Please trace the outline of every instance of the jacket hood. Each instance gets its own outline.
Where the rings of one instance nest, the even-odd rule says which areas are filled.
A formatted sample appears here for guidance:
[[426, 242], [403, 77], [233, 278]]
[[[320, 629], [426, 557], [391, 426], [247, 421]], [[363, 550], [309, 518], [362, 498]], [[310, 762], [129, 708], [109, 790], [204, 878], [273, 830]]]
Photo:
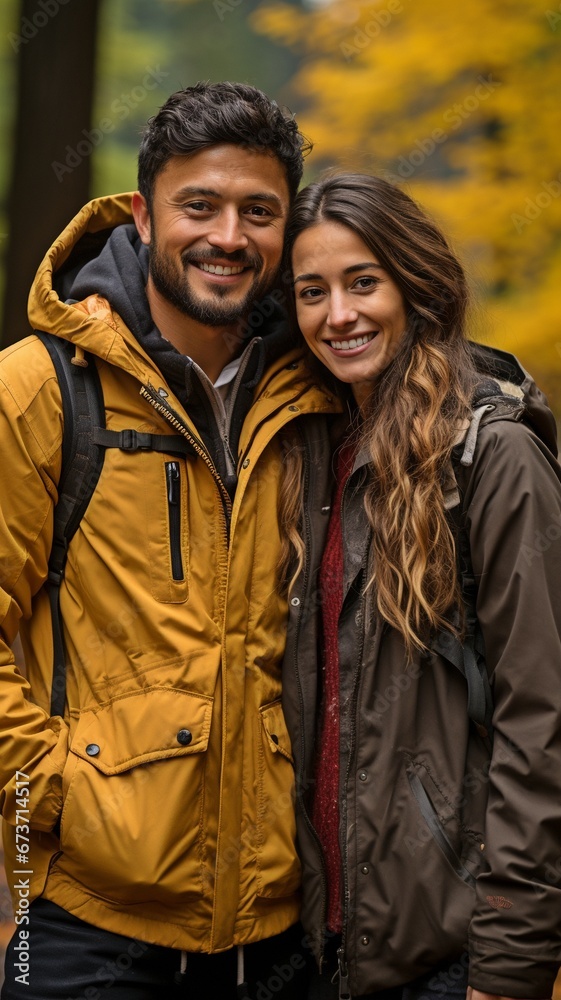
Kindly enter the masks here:
[[[67, 303], [73, 285], [83, 266], [99, 255], [116, 226], [132, 223], [131, 204], [132, 193], [96, 199], [88, 203], [73, 219], [52, 245], [39, 266], [29, 297], [28, 316], [32, 327], [61, 337], [106, 359], [113, 346], [118, 327], [109, 309], [90, 303], [88, 309], [78, 310]], [[134, 336], [126, 337], [126, 328], [122, 324], [119, 331], [133, 346]]]
[[538, 387], [531, 376], [522, 366], [514, 355], [486, 345], [471, 343], [473, 357], [477, 370], [491, 382], [484, 380], [476, 390], [474, 405], [481, 406], [483, 402], [502, 394], [506, 400], [518, 400], [518, 405], [514, 408], [517, 420], [524, 412], [524, 419], [556, 458], [558, 453], [557, 438], [557, 429], [555, 419], [544, 394]]

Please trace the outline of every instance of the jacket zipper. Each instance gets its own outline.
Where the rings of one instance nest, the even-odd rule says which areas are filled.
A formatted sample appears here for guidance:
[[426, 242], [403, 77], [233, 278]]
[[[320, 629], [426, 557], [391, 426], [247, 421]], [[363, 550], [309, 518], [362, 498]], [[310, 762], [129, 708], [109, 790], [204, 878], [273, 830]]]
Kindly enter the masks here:
[[[339, 980], [339, 1000], [350, 1000], [351, 995], [349, 990], [348, 971], [346, 957], [346, 942], [348, 935], [347, 925], [350, 901], [350, 892], [348, 872], [348, 851], [346, 834], [347, 824], [347, 797], [345, 793], [341, 797], [342, 807], [340, 829], [345, 832], [344, 840], [341, 845], [343, 884], [343, 897], [342, 930], [341, 944], [337, 951]], [[345, 791], [348, 786], [356, 741], [356, 711], [358, 700], [360, 669], [364, 645], [364, 630], [361, 626], [361, 638], [353, 681], [353, 690], [350, 708], [350, 717], [352, 721], [351, 735], [344, 786]]]
[[140, 390], [140, 395], [178, 431], [189, 441], [195, 451], [207, 466], [218, 486], [225, 518], [226, 538], [229, 545], [229, 529], [232, 511], [232, 503], [229, 494], [211, 460], [200, 441], [192, 435], [180, 418], [171, 408], [167, 407], [153, 386], [149, 384], [147, 386], [143, 385]]
[[180, 467], [177, 461], [165, 462], [165, 467], [167, 490], [169, 526], [170, 536], [170, 548], [172, 572], [173, 579], [179, 581], [184, 579], [181, 546], [181, 484]]
[[[358, 700], [360, 669], [364, 646], [364, 629], [361, 624], [360, 641], [353, 680], [352, 693], [349, 712], [349, 718], [351, 722], [350, 733], [350, 740], [345, 777], [343, 788], [343, 793], [340, 797], [341, 804], [340, 827], [340, 843], [342, 865], [343, 887], [342, 928], [341, 943], [337, 951], [339, 987], [339, 1000], [350, 1000], [349, 978], [346, 954], [346, 943], [348, 935], [348, 929], [347, 925], [350, 901], [350, 890], [348, 872], [348, 852], [346, 832], [347, 828], [347, 799], [346, 790], [348, 786], [355, 749], [356, 741], [356, 711]], [[343, 517], [344, 500], [348, 489], [349, 477], [343, 489], [340, 507], [340, 521], [342, 531], [344, 522]], [[361, 613], [358, 620], [362, 623], [364, 617], [364, 606], [365, 598], [363, 593], [361, 600]], [[341, 835], [344, 830], [344, 839]]]
[[[303, 770], [303, 765], [301, 765], [299, 774], [296, 775], [296, 787], [306, 824], [315, 841], [320, 861], [321, 887], [321, 899], [323, 915], [322, 924], [322, 949], [319, 960], [320, 974], [324, 963], [325, 931], [327, 920], [327, 881], [326, 868], [322, 845], [316, 830], [311, 820], [303, 800], [304, 777]], [[298, 683], [298, 690], [300, 709], [300, 719], [305, 719], [305, 709], [298, 665], [298, 659], [299, 637], [304, 603], [300, 602], [294, 642], [294, 668]], [[309, 460], [305, 465], [303, 489], [303, 517], [308, 551], [310, 550], [311, 526], [307, 501], [309, 489]], [[306, 560], [304, 566], [302, 594], [307, 596], [309, 580], [309, 560]], [[300, 729], [300, 742], [301, 750], [300, 759], [303, 763], [305, 757], [305, 728], [303, 723]]]

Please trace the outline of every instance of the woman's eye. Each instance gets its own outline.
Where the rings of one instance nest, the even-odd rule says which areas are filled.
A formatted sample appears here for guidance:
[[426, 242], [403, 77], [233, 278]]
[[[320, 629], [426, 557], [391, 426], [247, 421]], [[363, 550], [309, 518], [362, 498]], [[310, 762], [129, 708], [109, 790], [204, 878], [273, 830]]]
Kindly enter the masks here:
[[359, 278], [354, 284], [354, 287], [361, 289], [365, 289], [369, 290], [373, 288], [378, 284], [377, 279], [367, 276]]
[[317, 298], [323, 295], [323, 289], [316, 287], [309, 288], [303, 289], [299, 296], [302, 298]]

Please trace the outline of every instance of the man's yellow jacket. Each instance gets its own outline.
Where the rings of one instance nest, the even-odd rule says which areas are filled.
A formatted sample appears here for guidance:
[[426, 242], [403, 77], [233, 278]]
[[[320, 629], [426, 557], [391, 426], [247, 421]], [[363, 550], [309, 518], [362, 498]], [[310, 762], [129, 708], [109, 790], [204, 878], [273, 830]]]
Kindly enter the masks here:
[[[172, 570], [165, 453], [108, 449], [99, 482], [70, 548], [60, 599], [67, 656], [67, 707], [64, 717], [50, 717], [53, 642], [46, 582], [61, 461], [62, 411], [60, 390], [47, 351], [34, 335], [0, 354], [0, 793], [8, 876], [17, 910], [40, 894], [99, 927], [159, 944], [189, 950], [219, 951], [281, 932], [298, 918], [300, 870], [294, 843], [292, 754], [280, 702], [280, 663], [284, 649], [286, 602], [277, 581], [280, 540], [276, 509], [283, 465], [281, 429], [309, 414], [332, 412], [337, 407], [306, 373], [298, 350], [288, 353], [263, 375], [241, 432], [236, 497], [231, 502], [204, 447], [197, 458], [179, 459], [181, 580]], [[105, 397], [107, 429], [183, 435], [199, 442], [197, 430], [146, 352], [107, 301], [94, 294], [79, 303], [65, 304], [53, 287], [53, 276], [115, 226], [130, 221], [129, 195], [90, 202], [56, 241], [40, 267], [30, 298], [31, 328], [51, 332], [94, 355]], [[11, 647], [19, 629], [24, 646], [27, 680], [14, 665]], [[19, 891], [28, 878], [31, 894]]]

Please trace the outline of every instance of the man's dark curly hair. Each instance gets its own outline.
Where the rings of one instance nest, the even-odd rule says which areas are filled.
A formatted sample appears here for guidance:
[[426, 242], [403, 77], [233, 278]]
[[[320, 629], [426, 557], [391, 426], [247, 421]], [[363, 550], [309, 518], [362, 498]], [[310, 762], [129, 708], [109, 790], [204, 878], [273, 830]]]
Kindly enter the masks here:
[[281, 108], [261, 91], [246, 84], [228, 82], [210, 83], [200, 82], [171, 95], [156, 115], [148, 121], [140, 146], [138, 161], [138, 188], [151, 209], [155, 178], [172, 156], [192, 154], [209, 147], [224, 143], [274, 155], [284, 165], [291, 200], [295, 197], [303, 172], [303, 158], [312, 146], [299, 130], [290, 112]]

